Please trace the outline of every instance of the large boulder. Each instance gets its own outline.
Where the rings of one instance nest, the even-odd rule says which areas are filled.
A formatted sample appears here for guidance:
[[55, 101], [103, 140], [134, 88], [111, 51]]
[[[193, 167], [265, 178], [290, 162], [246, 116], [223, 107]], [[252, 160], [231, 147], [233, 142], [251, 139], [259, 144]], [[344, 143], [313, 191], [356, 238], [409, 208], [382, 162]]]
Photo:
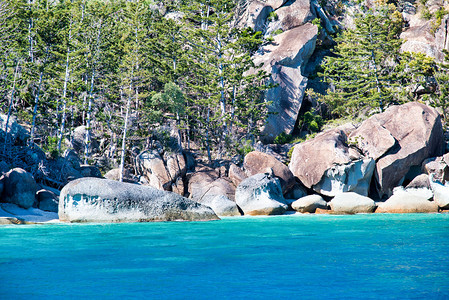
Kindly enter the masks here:
[[[397, 186], [401, 185], [407, 174], [413, 167], [420, 168], [422, 163], [426, 158], [439, 156], [443, 154], [444, 144], [444, 140], [442, 126], [440, 116], [436, 110], [423, 104], [415, 102], [411, 102], [398, 106], [391, 106], [384, 113], [376, 114], [363, 123], [357, 130], [353, 131], [349, 137], [349, 141], [354, 141], [366, 156], [377, 159], [375, 175], [379, 197], [387, 196], [391, 195], [392, 189]], [[372, 132], [379, 132], [381, 136], [377, 135], [373, 136]]]
[[21, 207], [26, 209], [32, 207], [35, 201], [35, 195], [38, 189], [38, 187], [32, 175], [24, 170], [20, 168], [14, 168], [5, 174], [1, 180], [4, 186], [3, 191], [1, 198], [2, 202], [10, 203], [15, 204]]
[[347, 214], [368, 213], [372, 213], [376, 208], [375, 202], [371, 199], [353, 192], [346, 193], [341, 193], [337, 195], [331, 200], [329, 204], [332, 210], [336, 214]]
[[295, 180], [293, 175], [287, 166], [278, 160], [271, 156], [267, 154], [260, 152], [256, 151], [252, 151], [245, 156], [243, 165], [246, 172], [247, 176], [252, 176], [259, 173], [265, 173], [268, 169], [272, 169], [273, 175], [279, 178], [281, 185], [282, 189], [284, 193], [291, 189], [295, 184]]
[[172, 180], [167, 170], [164, 162], [162, 158], [157, 150], [146, 150], [138, 155], [136, 158], [136, 162], [137, 168], [139, 173], [147, 178], [150, 186], [154, 187], [161, 190], [167, 190], [171, 189]]
[[[417, 52], [425, 54], [436, 59], [437, 62], [443, 62], [444, 58], [443, 49], [449, 50], [449, 40], [447, 37], [449, 30], [449, 15], [443, 16], [439, 23], [434, 17], [428, 20], [422, 17], [422, 13], [423, 9], [420, 10], [412, 9], [403, 12], [403, 16], [409, 25], [402, 33], [399, 37], [404, 40], [404, 42], [401, 47], [401, 51], [413, 52]], [[443, 1], [425, 1], [426, 3], [422, 6], [426, 6], [433, 16], [438, 9], [443, 8]], [[445, 10], [448, 10], [447, 5]]]
[[292, 203], [291, 204], [292, 209], [298, 212], [305, 213], [315, 213], [316, 209], [318, 208], [323, 209], [327, 209], [327, 202], [319, 195], [311, 195], [300, 198]]
[[283, 132], [290, 134], [293, 130], [295, 125], [302, 102], [307, 84], [307, 78], [303, 76], [301, 69], [307, 62], [314, 50], [318, 31], [317, 26], [307, 23], [284, 32], [274, 37], [274, 42], [264, 47], [254, 58], [255, 65], [262, 65], [262, 69], [271, 74], [270, 81], [278, 86], [267, 91], [265, 95], [265, 99], [271, 102], [269, 109], [271, 113], [267, 119], [263, 131], [263, 138], [265, 142], [270, 142], [278, 135]]
[[188, 199], [174, 193], [163, 191], [150, 187], [142, 186], [105, 179], [91, 178], [82, 178], [73, 181], [68, 184], [62, 189], [59, 201], [59, 217], [61, 221], [76, 222], [127, 222], [168, 221], [183, 220], [194, 221], [217, 220], [218, 218], [211, 208]]
[[396, 189], [393, 194], [388, 200], [384, 202], [379, 204], [376, 213], [425, 213], [438, 212], [438, 205], [433, 201], [429, 201], [427, 195], [421, 195], [417, 193], [408, 192], [407, 190], [400, 189]]
[[291, 161], [289, 167], [293, 174], [308, 188], [312, 188], [317, 192], [329, 196], [334, 196], [343, 192], [356, 192], [362, 195], [368, 195], [371, 180], [374, 169], [374, 163], [373, 159], [369, 158], [364, 159], [360, 153], [347, 145], [346, 138], [345, 128], [336, 128], [324, 132], [318, 135], [313, 139], [296, 145], [292, 153]]
[[[119, 181], [120, 179], [120, 168], [116, 168], [108, 171], [104, 176], [104, 178], [112, 180]], [[135, 183], [136, 181], [130, 170], [126, 168], [124, 168], [123, 171], [123, 180], [124, 182]]]
[[412, 179], [414, 180], [412, 180], [406, 187], [407, 188], [425, 188], [430, 189], [429, 176], [430, 175], [425, 174], [421, 174]]
[[282, 214], [286, 211], [288, 207], [285, 203], [280, 183], [278, 179], [268, 174], [257, 174], [242, 181], [236, 190], [235, 196], [235, 200], [238, 206], [241, 208], [245, 215], [275, 215]]
[[263, 1], [259, 1], [250, 1], [245, 11], [241, 22], [239, 25], [244, 28], [252, 28], [255, 32], [259, 31], [263, 32], [265, 29], [265, 24], [268, 16], [273, 10], [273, 8]]
[[230, 180], [224, 177], [218, 177], [219, 174], [214, 170], [206, 168], [189, 176], [189, 182], [188, 189], [191, 199], [195, 201], [208, 206], [211, 207], [218, 216], [234, 216], [241, 215], [234, 200], [235, 192], [235, 187]]
[[295, 1], [290, 1], [290, 5], [284, 5], [275, 11], [279, 20], [280, 24], [280, 28], [285, 31], [302, 25], [315, 18], [315, 16], [311, 8], [311, 0], [297, 0]]

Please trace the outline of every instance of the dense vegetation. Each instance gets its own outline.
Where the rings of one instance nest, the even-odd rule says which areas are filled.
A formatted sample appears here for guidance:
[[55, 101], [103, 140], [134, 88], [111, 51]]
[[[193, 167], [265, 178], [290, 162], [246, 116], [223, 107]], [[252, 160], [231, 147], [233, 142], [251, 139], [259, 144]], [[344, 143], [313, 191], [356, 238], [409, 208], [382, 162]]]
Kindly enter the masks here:
[[[148, 0], [0, 0], [0, 113], [17, 117], [30, 125], [29, 146], [37, 145], [54, 156], [60, 155], [73, 138], [74, 128], [85, 126], [85, 145], [83, 161], [87, 163], [100, 156], [109, 160], [112, 166], [125, 163], [126, 151], [132, 151], [133, 146], [146, 147], [155, 140], [169, 143], [169, 133], [177, 137], [177, 144], [189, 149], [193, 144], [207, 154], [208, 160], [247, 151], [258, 136], [260, 126], [266, 118], [268, 103], [264, 102], [261, 93], [271, 87], [267, 83], [267, 75], [254, 66], [251, 57], [262, 44], [271, 40], [263, 40], [263, 33], [235, 26], [241, 2], [228, 0], [166, 0], [163, 6]], [[378, 0], [370, 10], [361, 4], [354, 18], [354, 26], [340, 32], [333, 40], [332, 55], [325, 58], [320, 74], [329, 87], [326, 95], [319, 95], [318, 100], [330, 109], [332, 118], [366, 116], [382, 110], [390, 105], [415, 100], [423, 101], [440, 109], [446, 122], [449, 105], [449, 64], [436, 64], [433, 59], [421, 54], [399, 52], [402, 41], [398, 38], [404, 26], [402, 17], [393, 4]], [[300, 116], [299, 129], [313, 134], [320, 130], [324, 122], [320, 115], [312, 111]], [[91, 142], [93, 134], [102, 141], [97, 154], [93, 153]], [[284, 134], [274, 140], [278, 143], [291, 142], [291, 137]], [[435, 25], [442, 20], [443, 10], [436, 13]], [[320, 26], [320, 19], [311, 22]], [[268, 18], [276, 18], [273, 12]]]
[[449, 70], [447, 64], [438, 64], [431, 57], [418, 53], [400, 52], [402, 41], [399, 37], [404, 25], [403, 17], [395, 5], [383, 0], [379, 0], [375, 6], [371, 8], [361, 6], [360, 12], [355, 15], [353, 27], [343, 31], [335, 40], [337, 44], [332, 51], [333, 55], [326, 58], [322, 68], [323, 79], [329, 84], [329, 89], [325, 95], [320, 96], [321, 101], [329, 105], [332, 111], [333, 117], [354, 117], [368, 115], [382, 111], [391, 104], [399, 104], [410, 101], [422, 101], [440, 109], [446, 123], [447, 121], [446, 112], [449, 102], [448, 90], [449, 86]]
[[[255, 68], [250, 57], [262, 42], [260, 33], [236, 28], [234, 13], [236, 9], [234, 2], [221, 0], [203, 1], [167, 2], [163, 8], [147, 0], [107, 0], [0, 0], [1, 55], [0, 60], [0, 84], [1, 98], [0, 111], [31, 124], [30, 145], [36, 144], [55, 155], [61, 154], [67, 141], [71, 140], [74, 128], [82, 125], [86, 127], [86, 144], [83, 161], [87, 162], [92, 158], [91, 139], [94, 133], [104, 141], [101, 147], [102, 154], [117, 162], [120, 155], [123, 164], [124, 150], [151, 142], [156, 136], [160, 141], [167, 137], [167, 128], [177, 128], [179, 144], [189, 148], [191, 141], [207, 152], [210, 161], [214, 149], [218, 157], [239, 147], [243, 140], [253, 139], [258, 133], [259, 123], [266, 115], [266, 104], [260, 96], [260, 92], [270, 87], [265, 85], [266, 75]], [[175, 7], [177, 12], [169, 13]]]

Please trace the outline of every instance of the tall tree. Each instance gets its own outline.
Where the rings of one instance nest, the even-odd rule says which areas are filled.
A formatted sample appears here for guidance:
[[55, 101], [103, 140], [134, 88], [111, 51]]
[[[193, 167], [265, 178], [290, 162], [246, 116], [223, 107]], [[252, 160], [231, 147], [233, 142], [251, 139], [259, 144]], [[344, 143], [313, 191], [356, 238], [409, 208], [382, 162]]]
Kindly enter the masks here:
[[402, 16], [395, 9], [394, 5], [384, 5], [381, 0], [381, 4], [356, 15], [354, 21], [354, 28], [345, 29], [340, 37], [336, 38], [337, 44], [333, 51], [333, 56], [327, 57], [324, 62], [322, 75], [330, 87], [324, 99], [332, 108], [334, 113], [339, 116], [354, 115], [366, 109], [377, 111], [381, 111], [391, 103], [398, 101], [398, 85], [400, 81], [400, 73], [398, 69], [400, 58], [400, 49], [401, 41], [399, 37], [401, 30]]

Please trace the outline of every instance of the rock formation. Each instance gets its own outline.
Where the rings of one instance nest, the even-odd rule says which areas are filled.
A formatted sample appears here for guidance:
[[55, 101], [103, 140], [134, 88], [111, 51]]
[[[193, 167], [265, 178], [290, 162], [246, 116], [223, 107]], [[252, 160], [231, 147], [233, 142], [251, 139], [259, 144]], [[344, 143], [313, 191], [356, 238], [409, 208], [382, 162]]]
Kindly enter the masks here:
[[158, 221], [174, 221], [178, 220], [195, 221], [217, 220], [218, 218], [211, 208], [188, 199], [174, 193], [163, 191], [150, 187], [142, 186], [105, 179], [89, 178], [83, 178], [72, 181], [62, 189], [59, 201], [59, 217], [61, 221], [76, 222], [135, 222]]
[[282, 190], [278, 179], [268, 174], [257, 174], [242, 181], [236, 190], [235, 197], [237, 205], [241, 208], [245, 215], [275, 215], [282, 214], [286, 211], [288, 207], [285, 203], [285, 200], [282, 194]]
[[353, 192], [349, 192], [343, 193], [338, 194], [331, 200], [329, 204], [333, 212], [337, 214], [345, 214], [368, 213], [372, 213], [376, 208], [375, 202], [371, 199]]
[[287, 166], [273, 157], [267, 154], [260, 152], [256, 151], [252, 151], [245, 156], [243, 165], [247, 176], [251, 176], [255, 175], [259, 173], [265, 173], [268, 169], [272, 170], [274, 176], [278, 177], [280, 181], [282, 189], [284, 193], [291, 189], [295, 185], [295, 181], [294, 177], [292, 173]]
[[21, 207], [26, 209], [32, 207], [35, 202], [35, 195], [38, 189], [38, 187], [32, 175], [24, 170], [20, 168], [15, 168], [6, 173], [0, 180], [3, 182], [3, 191], [0, 198], [3, 202], [15, 204]]

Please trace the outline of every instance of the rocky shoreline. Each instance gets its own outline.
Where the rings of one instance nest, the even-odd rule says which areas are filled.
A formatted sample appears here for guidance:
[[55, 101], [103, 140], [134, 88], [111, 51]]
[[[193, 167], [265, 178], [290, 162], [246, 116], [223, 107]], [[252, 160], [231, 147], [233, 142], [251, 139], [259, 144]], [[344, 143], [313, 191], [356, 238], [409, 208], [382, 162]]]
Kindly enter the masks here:
[[[127, 173], [127, 182], [117, 182], [117, 170], [109, 171], [104, 178], [92, 177], [91, 174], [101, 174], [95, 166], [84, 166], [90, 173], [69, 181], [61, 191], [37, 183], [31, 174], [20, 168], [14, 168], [3, 173], [0, 179], [0, 224], [15, 224], [38, 223], [59, 220], [65, 222], [137, 222], [160, 221], [194, 221], [217, 220], [221, 217], [248, 215], [280, 215], [290, 211], [301, 213], [330, 214], [385, 213], [434, 213], [449, 211], [449, 158], [439, 114], [436, 110], [420, 103], [414, 102], [388, 108], [385, 112], [374, 115], [359, 125], [348, 124], [322, 132], [312, 139], [295, 145], [288, 166], [273, 154], [257, 151], [250, 152], [245, 156], [241, 165], [231, 163], [215, 168], [199, 164], [187, 152], [167, 153], [158, 148], [147, 149], [137, 156], [136, 163], [139, 168], [138, 174]], [[73, 152], [68, 151], [65, 159], [74, 162], [77, 158]], [[278, 156], [286, 156], [285, 149], [281, 150]]]

